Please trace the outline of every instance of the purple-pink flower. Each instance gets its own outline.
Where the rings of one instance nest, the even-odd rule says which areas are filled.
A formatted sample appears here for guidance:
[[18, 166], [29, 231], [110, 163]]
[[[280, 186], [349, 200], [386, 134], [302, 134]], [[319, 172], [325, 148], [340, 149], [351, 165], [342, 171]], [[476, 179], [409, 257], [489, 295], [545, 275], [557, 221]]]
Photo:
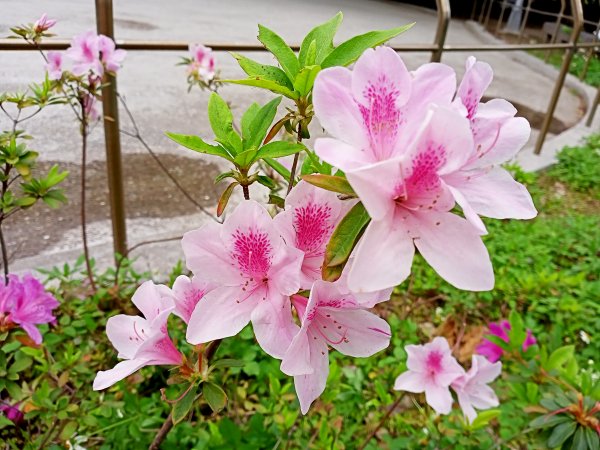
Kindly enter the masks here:
[[285, 243], [278, 232], [268, 211], [257, 202], [250, 200], [239, 204], [223, 224], [210, 223], [197, 230], [186, 233], [181, 241], [187, 266], [199, 280], [217, 283], [218, 287], [207, 294], [197, 305], [189, 321], [187, 332], [187, 342], [198, 344], [236, 335], [251, 321], [259, 344], [269, 354], [275, 357], [282, 357], [297, 329], [292, 317], [289, 296], [297, 293], [300, 287], [300, 272], [304, 253]]
[[432, 342], [422, 345], [409, 345], [405, 347], [408, 356], [407, 363], [408, 370], [400, 375], [395, 382], [394, 389], [416, 393], [425, 393], [427, 403], [439, 414], [448, 414], [451, 410], [453, 401], [450, 391], [450, 385], [466, 373], [453, 356], [446, 339], [442, 337], [436, 337]]
[[293, 339], [282, 360], [281, 369], [284, 373], [294, 376], [294, 382], [302, 413], [306, 414], [311, 404], [324, 391], [329, 371], [329, 346], [348, 356], [359, 357], [368, 357], [386, 348], [389, 344], [391, 334], [389, 325], [386, 321], [361, 307], [355, 298], [341, 290], [335, 283], [330, 283], [318, 280], [314, 283], [308, 299], [299, 295], [292, 296], [292, 302], [302, 322], [302, 327]]
[[314, 281], [321, 279], [321, 268], [324, 260], [325, 248], [335, 228], [339, 222], [357, 201], [343, 201], [333, 192], [318, 188], [304, 181], [300, 181], [291, 191], [285, 199], [285, 210], [275, 217], [274, 222], [285, 241], [303, 252], [302, 274], [301, 289], [310, 289]]
[[124, 315], [119, 315], [109, 318], [106, 325], [106, 332], [109, 339], [118, 352], [118, 357], [124, 359], [113, 368], [107, 371], [99, 371], [93, 383], [93, 390], [101, 390], [109, 387], [145, 366], [154, 365], [181, 365], [182, 357], [170, 338], [167, 329], [167, 322], [168, 318], [175, 308], [171, 290], [165, 286], [155, 284], [151, 281], [147, 281], [140, 286], [132, 297], [132, 301], [145, 317]]
[[17, 407], [18, 403], [14, 405], [10, 405], [10, 404], [0, 399], [0, 411], [4, 416], [10, 420], [16, 425], [20, 424], [23, 420], [24, 416], [23, 412]]
[[73, 38], [71, 45], [66, 51], [66, 56], [72, 61], [73, 65], [71, 71], [74, 75], [79, 76], [89, 73], [98, 76], [102, 76], [105, 71], [112, 72], [116, 72], [120, 69], [122, 62], [126, 55], [126, 51], [119, 49], [115, 49], [115, 42], [110, 38], [103, 35], [98, 35], [93, 31], [87, 31]]
[[59, 80], [62, 76], [62, 53], [57, 51], [49, 51], [47, 54], [47, 59], [48, 61], [45, 67], [48, 74], [49, 80]]
[[100, 52], [100, 59], [103, 64], [105, 69], [109, 72], [117, 72], [121, 68], [123, 60], [126, 56], [126, 51], [122, 49], [116, 49], [115, 42], [110, 38], [104, 35], [98, 35], [98, 48]]
[[57, 22], [56, 20], [48, 19], [47, 15], [45, 12], [34, 24], [33, 28], [36, 33], [42, 33], [48, 30], [54, 26]]
[[215, 73], [215, 60], [212, 49], [201, 44], [192, 44], [189, 46], [189, 50], [191, 57], [191, 61], [188, 65], [188, 74], [201, 81], [208, 83], [213, 80]]
[[9, 274], [8, 286], [2, 279], [0, 283], [0, 327], [10, 328], [16, 325], [20, 326], [36, 344], [41, 344], [42, 336], [36, 325], [54, 322], [56, 318], [51, 311], [59, 306], [59, 302], [51, 294], [46, 291], [40, 281], [30, 275], [24, 275], [20, 280], [17, 275]]
[[[477, 353], [485, 356], [489, 361], [493, 363], [497, 361], [502, 357], [504, 350], [496, 344], [484, 338], [476, 349]], [[498, 323], [491, 323], [488, 325], [489, 329], [489, 334], [493, 335], [508, 343], [509, 341], [509, 337], [508, 333], [511, 328], [509, 321], [505, 320]], [[525, 351], [530, 347], [538, 343], [529, 328], [526, 333], [526, 337], [522, 345], [522, 350]]]
[[500, 362], [492, 363], [482, 356], [477, 355], [473, 355], [470, 369], [451, 384], [452, 389], [456, 392], [459, 404], [469, 423], [473, 422], [477, 415], [475, 408], [482, 410], [491, 408], [499, 405], [498, 398], [493, 389], [487, 385], [497, 378], [501, 374], [502, 366]]

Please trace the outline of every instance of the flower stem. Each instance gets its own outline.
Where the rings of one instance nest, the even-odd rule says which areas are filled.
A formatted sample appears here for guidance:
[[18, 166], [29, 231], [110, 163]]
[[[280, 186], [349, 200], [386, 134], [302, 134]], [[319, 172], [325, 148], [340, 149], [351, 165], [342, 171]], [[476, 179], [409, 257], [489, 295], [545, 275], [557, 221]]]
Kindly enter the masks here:
[[[293, 163], [290, 172], [290, 177], [288, 181], [288, 185], [287, 194], [289, 194], [293, 187], [299, 158], [299, 153], [295, 153]], [[301, 123], [298, 123], [297, 132], [297, 143], [302, 143], [302, 132]]]
[[0, 218], [0, 242], [2, 257], [3, 266], [4, 278], [5, 285], [8, 285], [8, 276], [9, 272], [8, 261], [8, 257], [5, 239], [2, 229], [2, 221]]
[[363, 450], [374, 436], [375, 436], [377, 432], [385, 423], [398, 406], [403, 398], [405, 393], [401, 393], [395, 401], [391, 406], [375, 428], [369, 434], [362, 444], [357, 450]]
[[81, 132], [82, 140], [82, 151], [81, 174], [81, 178], [80, 213], [82, 236], [84, 256], [89, 282], [94, 294], [96, 291], [96, 287], [93, 276], [90, 259], [87, 236], [86, 205], [86, 172], [87, 150], [87, 142], [88, 128], [85, 110], [84, 100], [82, 98], [80, 102], [82, 110]]

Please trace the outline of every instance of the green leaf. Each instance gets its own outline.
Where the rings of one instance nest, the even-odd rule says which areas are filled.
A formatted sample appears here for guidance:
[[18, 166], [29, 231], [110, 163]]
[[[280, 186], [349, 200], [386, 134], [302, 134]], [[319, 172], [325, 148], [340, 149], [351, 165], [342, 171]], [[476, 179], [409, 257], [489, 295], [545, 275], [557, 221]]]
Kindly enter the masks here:
[[373, 31], [360, 35], [354, 37], [341, 44], [332, 51], [321, 63], [321, 68], [326, 68], [336, 66], [346, 66], [356, 61], [365, 50], [380, 45], [406, 31], [414, 25], [413, 23], [407, 25], [387, 30]]
[[217, 361], [213, 364], [212, 365], [213, 368], [217, 368], [238, 367], [242, 367], [245, 365], [244, 361], [230, 358], [224, 358]]
[[348, 179], [338, 176], [327, 175], [321, 174], [309, 174], [302, 177], [303, 180], [313, 185], [326, 190], [347, 195], [355, 196], [356, 194], [347, 180]]
[[14, 426], [14, 423], [4, 415], [0, 415], [0, 430], [6, 427], [10, 426]]
[[520, 315], [516, 310], [512, 310], [509, 317], [509, 322], [511, 327], [508, 333], [509, 337], [509, 341], [511, 348], [519, 351], [522, 349], [522, 345], [526, 337], [526, 331], [524, 325], [523, 320]]
[[290, 80], [294, 80], [299, 70], [299, 63], [296, 56], [292, 50], [281, 37], [271, 30], [259, 24], [259, 29], [258, 40], [264, 45], [267, 50], [273, 54], [280, 64], [283, 70], [287, 75]]
[[250, 86], [266, 89], [277, 94], [281, 94], [288, 98], [295, 100], [295, 99], [299, 98], [299, 95], [289, 88], [281, 85], [273, 81], [266, 79], [262, 77], [257, 76], [252, 78], [244, 79], [233, 80], [231, 79], [221, 80], [222, 82], [227, 83]]
[[213, 92], [209, 100], [208, 107], [208, 112], [209, 120], [217, 141], [235, 153], [241, 150], [241, 139], [235, 131], [233, 127], [233, 115], [226, 101], [221, 98], [218, 94]]
[[[322, 60], [334, 50], [333, 39], [339, 26], [343, 20], [343, 16], [342, 12], [338, 12], [334, 17], [312, 29], [303, 40], [300, 49], [298, 58], [301, 66], [305, 66], [311, 64], [320, 64]], [[310, 47], [312, 46], [312, 42], [315, 42], [316, 56], [314, 62], [310, 62]]]
[[211, 382], [205, 382], [203, 385], [203, 394], [205, 399], [211, 408], [214, 412], [218, 412], [222, 410], [225, 406], [227, 402], [227, 396], [223, 389], [215, 384]]
[[547, 443], [548, 447], [553, 448], [561, 446], [570, 436], [574, 433], [578, 423], [572, 420], [571, 421], [559, 424], [553, 430], [549, 438]]
[[233, 192], [235, 187], [240, 184], [237, 182], [233, 182], [227, 186], [227, 187], [223, 192], [218, 202], [217, 209], [217, 217], [220, 217], [223, 213], [231, 196]]
[[588, 447], [586, 439], [585, 427], [580, 425], [575, 432], [571, 448], [573, 450], [587, 450]]
[[240, 169], [246, 170], [255, 162], [256, 158], [257, 152], [256, 148], [251, 148], [241, 152], [235, 157], [234, 162]]
[[197, 390], [198, 389], [196, 385], [184, 385], [184, 393], [186, 389], [188, 391], [173, 405], [172, 412], [172, 420], [175, 425], [182, 421], [187, 416], [189, 412], [192, 408], [196, 398]]
[[326, 247], [323, 267], [332, 267], [345, 264], [364, 229], [370, 221], [370, 218], [362, 203], [358, 203], [352, 208], [340, 222], [334, 231], [329, 242]]
[[591, 429], [592, 428], [585, 428], [585, 436], [588, 448], [591, 450], [600, 448], [600, 439], [597, 432], [596, 431]]
[[575, 349], [574, 345], [568, 345], [559, 348], [554, 351], [549, 357], [544, 368], [547, 370], [559, 369], [567, 363], [567, 361], [573, 358]]
[[16, 373], [21, 372], [25, 370], [30, 367], [33, 361], [30, 357], [25, 356], [23, 357], [15, 360], [15, 362], [11, 365], [9, 369], [9, 373]]
[[284, 71], [278, 67], [262, 64], [236, 53], [231, 53], [232, 55], [237, 61], [244, 72], [250, 77], [259, 77], [276, 83], [291, 90], [293, 89], [292, 83]]
[[501, 412], [499, 409], [492, 409], [479, 412], [477, 416], [470, 425], [470, 429], [474, 430], [482, 428], [488, 425], [490, 421], [491, 421], [499, 416]]
[[215, 184], [217, 184], [227, 178], [236, 178], [236, 172], [232, 171], [228, 171], [220, 174], [215, 178]]
[[290, 172], [287, 168], [277, 161], [273, 159], [269, 158], [263, 158], [264, 162], [267, 164], [283, 177], [285, 180], [289, 180], [290, 176]]
[[553, 427], [559, 424], [565, 422], [573, 420], [566, 415], [560, 414], [552, 415], [554, 414], [546, 414], [536, 418], [529, 423], [529, 427], [537, 429], [540, 428], [544, 428]]
[[266, 187], [271, 190], [273, 190], [277, 189], [277, 185], [274, 180], [267, 176], [263, 175], [259, 175], [257, 178], [258, 183]]
[[221, 157], [233, 162], [233, 157], [228, 150], [219, 145], [212, 145], [207, 143], [197, 136], [179, 134], [167, 132], [166, 135], [175, 142], [187, 148], [195, 151], [201, 153], [213, 155]]
[[241, 120], [242, 135], [243, 139], [247, 140], [251, 136], [250, 126], [253, 120], [258, 112], [261, 108], [258, 103], [254, 102], [250, 106], [244, 113]]
[[304, 145], [299, 143], [287, 141], [275, 141], [267, 144], [263, 146], [258, 150], [257, 159], [272, 158], [278, 158], [287, 156], [298, 153], [304, 150]]
[[488, 334], [484, 336], [484, 340], [485, 339], [494, 344], [498, 346], [504, 350], [508, 350], [509, 348], [509, 343], [505, 341], [498, 336], [492, 334]]
[[312, 66], [316, 64], [316, 45], [317, 45], [315, 40], [313, 40], [310, 44], [307, 51], [305, 63], [302, 65], [307, 66]]
[[301, 97], [307, 96], [311, 91], [313, 87], [315, 78], [321, 69], [319, 65], [314, 65], [305, 67], [299, 72], [294, 81], [294, 87]]
[[272, 123], [277, 112], [277, 109], [281, 101], [281, 97], [276, 97], [258, 110], [255, 115], [249, 126], [249, 136], [244, 143], [244, 148], [248, 149], [253, 147], [256, 148], [260, 147]]

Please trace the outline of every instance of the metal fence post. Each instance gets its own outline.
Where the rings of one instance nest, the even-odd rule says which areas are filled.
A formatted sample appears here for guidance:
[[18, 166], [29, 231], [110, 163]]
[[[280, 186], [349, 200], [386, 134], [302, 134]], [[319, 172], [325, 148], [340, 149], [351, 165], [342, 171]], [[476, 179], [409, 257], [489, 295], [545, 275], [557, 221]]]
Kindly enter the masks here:
[[588, 118], [586, 124], [587, 127], [591, 127], [593, 120], [599, 104], [600, 102], [600, 87], [598, 87], [594, 102], [589, 113]]
[[583, 9], [581, 0], [572, 0], [573, 28], [569, 41], [571, 46], [567, 49], [563, 59], [559, 75], [555, 83], [549, 105], [535, 146], [534, 153], [540, 155], [543, 144], [551, 123], [560, 95], [563, 86], [572, 61], [583, 26]]
[[[123, 183], [118, 108], [116, 76], [105, 74], [105, 85], [102, 90], [103, 116], [106, 151], [106, 159], [109, 195], [112, 224], [114, 251], [122, 255], [127, 254], [127, 245]], [[113, 7], [112, 0], [95, 0], [97, 27], [97, 32], [114, 39]]]
[[449, 0], [436, 0], [437, 10], [437, 25], [434, 45], [435, 44], [438, 48], [432, 52], [431, 58], [431, 62], [440, 62], [441, 60], [446, 37], [451, 16], [450, 4]]

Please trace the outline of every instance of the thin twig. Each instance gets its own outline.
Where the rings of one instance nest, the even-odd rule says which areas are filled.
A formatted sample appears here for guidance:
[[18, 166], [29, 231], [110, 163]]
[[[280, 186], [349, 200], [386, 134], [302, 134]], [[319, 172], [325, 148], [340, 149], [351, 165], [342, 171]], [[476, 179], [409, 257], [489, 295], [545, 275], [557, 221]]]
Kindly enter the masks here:
[[90, 259], [87, 236], [86, 203], [86, 172], [87, 150], [87, 131], [88, 133], [87, 119], [85, 115], [85, 107], [83, 98], [81, 96], [80, 102], [83, 118], [81, 122], [82, 150], [81, 175], [80, 212], [83, 246], [84, 256], [88, 277], [93, 293], [96, 293], [96, 287], [93, 276]]
[[[297, 168], [299, 157], [299, 152], [294, 155], [293, 163], [290, 172], [290, 177], [288, 183], [287, 194], [289, 194], [293, 187], [295, 179], [295, 175]], [[297, 143], [302, 143], [301, 125], [299, 122], [297, 130]]]
[[0, 242], [2, 257], [3, 264], [4, 278], [5, 285], [8, 285], [9, 280], [8, 277], [9, 272], [8, 261], [8, 256], [7, 251], [6, 244], [2, 227], [2, 220], [0, 220]]
[[378, 424], [367, 437], [362, 444], [357, 450], [363, 450], [384, 424], [398, 406], [403, 398], [405, 393], [401, 393], [383, 417]]
[[141, 135], [139, 128], [135, 119], [124, 99], [119, 93], [117, 95], [134, 129], [134, 133], [124, 130], [120, 130], [120, 132], [139, 141], [152, 157], [162, 170], [168, 177], [182, 194], [193, 204], [204, 213], [209, 216], [214, 220], [220, 222], [216, 217], [207, 210], [188, 193], [185, 189], [163, 163], [157, 155], [147, 143]]

